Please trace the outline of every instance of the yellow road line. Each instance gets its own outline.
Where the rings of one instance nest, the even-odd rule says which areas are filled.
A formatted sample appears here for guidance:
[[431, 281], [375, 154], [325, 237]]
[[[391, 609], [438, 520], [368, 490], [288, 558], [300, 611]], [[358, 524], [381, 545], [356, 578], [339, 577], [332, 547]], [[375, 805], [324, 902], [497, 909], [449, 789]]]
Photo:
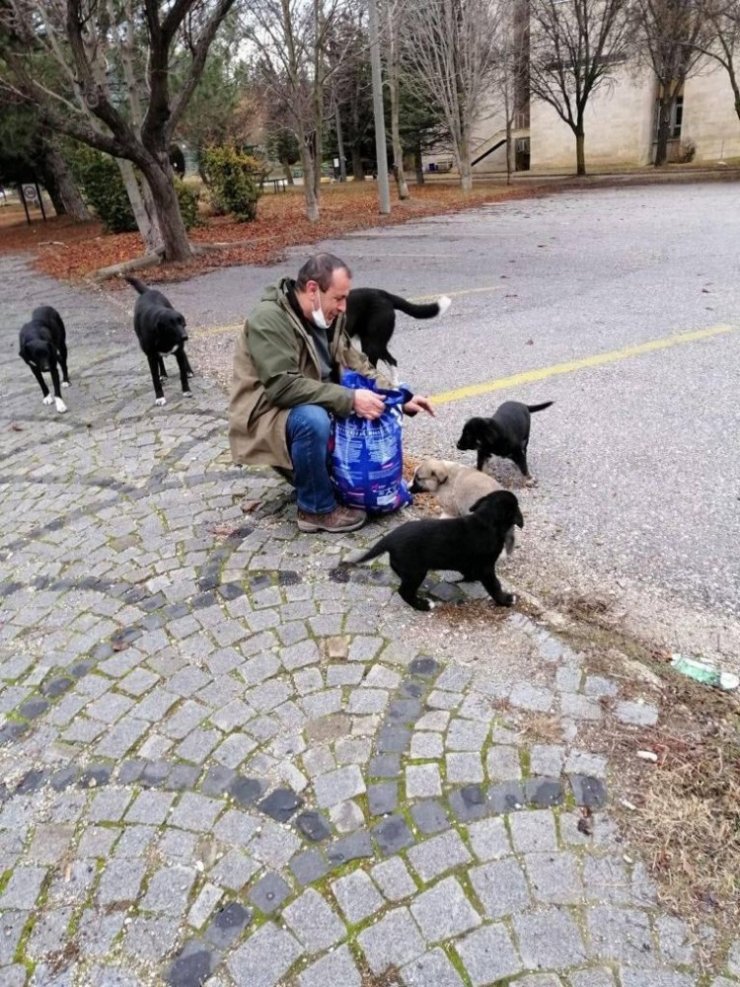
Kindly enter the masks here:
[[719, 325], [700, 330], [685, 332], [638, 344], [537, 369], [526, 371], [499, 379], [466, 386], [431, 396], [430, 401], [434, 404], [444, 404], [545, 379], [583, 369], [604, 365], [647, 353], [653, 352], [683, 344], [704, 340], [718, 335], [737, 331], [738, 327], [729, 325]]

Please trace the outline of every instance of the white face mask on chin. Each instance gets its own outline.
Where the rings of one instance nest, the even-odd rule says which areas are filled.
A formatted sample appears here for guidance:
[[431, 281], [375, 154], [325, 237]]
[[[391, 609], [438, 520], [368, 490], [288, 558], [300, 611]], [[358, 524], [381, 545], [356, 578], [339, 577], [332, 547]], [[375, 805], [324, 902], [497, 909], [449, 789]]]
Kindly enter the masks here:
[[329, 326], [323, 311], [318, 293], [317, 292], [318, 308], [312, 310], [312, 318], [315, 325], [321, 329], [328, 330]]

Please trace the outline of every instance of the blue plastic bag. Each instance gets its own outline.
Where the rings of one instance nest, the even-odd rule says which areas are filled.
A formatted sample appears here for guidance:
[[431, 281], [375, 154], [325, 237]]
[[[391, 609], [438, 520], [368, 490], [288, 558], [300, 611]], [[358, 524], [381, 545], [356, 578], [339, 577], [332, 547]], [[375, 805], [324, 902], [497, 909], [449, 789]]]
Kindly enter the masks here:
[[390, 513], [413, 501], [403, 477], [402, 430], [403, 405], [413, 396], [403, 385], [398, 389], [381, 389], [375, 381], [354, 371], [344, 370], [341, 380], [343, 386], [356, 389], [365, 388], [381, 395], [387, 408], [378, 419], [371, 421], [352, 414], [347, 418], [335, 420], [333, 449], [331, 456], [331, 473], [337, 497], [342, 504], [375, 514]]

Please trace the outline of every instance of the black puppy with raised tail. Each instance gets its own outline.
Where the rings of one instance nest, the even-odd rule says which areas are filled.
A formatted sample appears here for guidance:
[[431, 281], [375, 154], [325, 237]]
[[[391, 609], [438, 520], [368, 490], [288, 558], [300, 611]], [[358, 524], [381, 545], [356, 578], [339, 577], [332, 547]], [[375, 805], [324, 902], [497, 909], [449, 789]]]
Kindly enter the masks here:
[[[58, 413], [65, 413], [68, 409], [61, 396], [60, 382], [57, 363], [61, 366], [62, 374], [61, 387], [70, 387], [67, 365], [66, 331], [62, 318], [52, 306], [40, 306], [32, 312], [31, 320], [21, 328], [19, 336], [20, 349], [19, 354], [31, 369], [42, 390], [44, 404], [49, 405], [54, 402]], [[43, 376], [44, 371], [50, 373], [54, 394], [53, 398]]]
[[393, 334], [395, 326], [395, 311], [398, 310], [416, 319], [430, 319], [442, 314], [449, 308], [452, 299], [442, 295], [436, 302], [420, 304], [411, 302], [381, 289], [371, 288], [357, 288], [350, 291], [347, 299], [346, 328], [348, 336], [359, 338], [362, 350], [375, 367], [380, 359], [392, 367], [397, 367], [397, 361], [388, 350], [388, 344]]
[[134, 287], [139, 294], [134, 311], [134, 328], [141, 347], [148, 360], [155, 392], [155, 405], [162, 406], [166, 404], [161, 380], [168, 377], [162, 356], [174, 354], [178, 364], [183, 395], [192, 397], [188, 379], [193, 373], [183, 346], [188, 339], [185, 329], [186, 324], [184, 316], [175, 310], [164, 294], [148, 287], [135, 277], [125, 276], [125, 280]]
[[523, 529], [524, 523], [516, 496], [508, 491], [496, 491], [480, 499], [473, 507], [471, 513], [459, 518], [410, 521], [403, 524], [386, 535], [362, 556], [343, 565], [356, 565], [389, 552], [391, 569], [402, 579], [398, 591], [404, 601], [417, 610], [426, 611], [430, 609], [429, 601], [419, 596], [418, 591], [429, 570], [451, 570], [461, 572], [464, 581], [480, 581], [497, 604], [509, 607], [514, 601], [513, 595], [503, 591], [495, 571], [495, 564], [505, 545], [509, 531], [515, 525]]
[[491, 418], [475, 417], [468, 420], [456, 445], [459, 450], [477, 450], [477, 469], [482, 470], [487, 460], [493, 455], [513, 461], [526, 478], [530, 477], [527, 460], [527, 451], [530, 433], [531, 414], [545, 409], [553, 405], [552, 401], [530, 406], [517, 401], [507, 401], [502, 404]]

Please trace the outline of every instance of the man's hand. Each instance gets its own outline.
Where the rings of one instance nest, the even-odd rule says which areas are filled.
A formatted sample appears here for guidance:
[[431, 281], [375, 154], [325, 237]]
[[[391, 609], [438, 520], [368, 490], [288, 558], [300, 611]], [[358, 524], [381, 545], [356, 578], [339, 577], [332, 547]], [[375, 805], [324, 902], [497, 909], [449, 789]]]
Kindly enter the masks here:
[[383, 413], [385, 409], [385, 405], [382, 397], [368, 389], [358, 389], [354, 391], [353, 402], [353, 409], [356, 414], [361, 417], [370, 420], [378, 419]]
[[416, 395], [402, 407], [406, 414], [413, 415], [422, 410], [426, 412], [433, 417], [437, 416], [432, 406], [427, 398], [421, 395]]

